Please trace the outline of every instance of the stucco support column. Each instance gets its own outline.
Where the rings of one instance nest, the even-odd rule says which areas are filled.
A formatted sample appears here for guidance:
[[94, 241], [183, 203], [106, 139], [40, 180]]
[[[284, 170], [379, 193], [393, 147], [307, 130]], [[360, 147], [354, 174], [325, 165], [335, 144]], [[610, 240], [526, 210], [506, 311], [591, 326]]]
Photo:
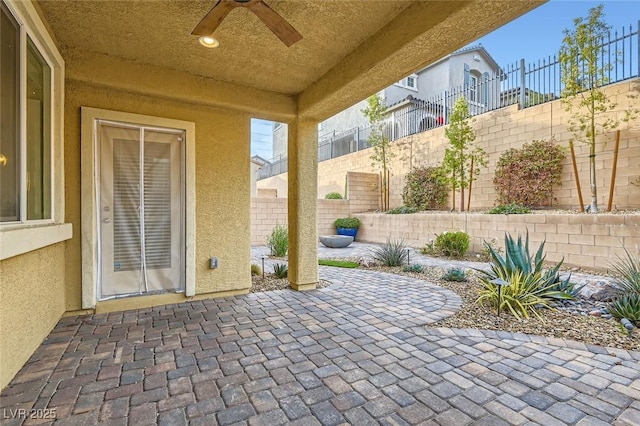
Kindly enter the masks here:
[[299, 117], [288, 124], [288, 230], [289, 234], [288, 269], [288, 275], [291, 287], [296, 290], [302, 291], [315, 289], [319, 280], [317, 259], [318, 245], [317, 225], [316, 221], [318, 153], [317, 121]]

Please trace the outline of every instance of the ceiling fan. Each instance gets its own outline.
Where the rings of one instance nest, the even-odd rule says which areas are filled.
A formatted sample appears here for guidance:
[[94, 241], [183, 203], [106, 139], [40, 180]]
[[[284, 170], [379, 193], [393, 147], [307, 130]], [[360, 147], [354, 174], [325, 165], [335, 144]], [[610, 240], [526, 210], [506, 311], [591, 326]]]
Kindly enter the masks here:
[[210, 36], [217, 28], [229, 13], [236, 7], [243, 7], [247, 8], [257, 15], [276, 36], [288, 47], [299, 41], [302, 37], [295, 28], [291, 25], [281, 16], [261, 0], [219, 0], [193, 30], [191, 35], [206, 36]]

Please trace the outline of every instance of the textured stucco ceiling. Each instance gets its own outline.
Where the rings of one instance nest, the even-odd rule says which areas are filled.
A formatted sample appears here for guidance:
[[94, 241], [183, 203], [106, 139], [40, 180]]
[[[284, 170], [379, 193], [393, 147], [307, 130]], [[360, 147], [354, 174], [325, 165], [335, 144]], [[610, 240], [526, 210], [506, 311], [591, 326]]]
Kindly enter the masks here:
[[315, 108], [325, 97], [337, 94], [331, 105], [324, 105], [313, 114], [317, 117], [336, 112], [373, 92], [509, 21], [544, 2], [537, 0], [488, 1], [476, 0], [429, 1], [423, 0], [265, 0], [268, 5], [291, 23], [303, 36], [302, 40], [288, 48], [247, 8], [235, 8], [213, 34], [222, 43], [218, 49], [205, 49], [190, 32], [217, 0], [41, 0], [37, 3], [68, 63], [76, 58], [78, 63], [88, 56], [80, 52], [92, 52], [104, 57], [114, 57], [123, 63], [143, 65], [178, 71], [240, 86], [255, 88], [265, 92], [300, 96], [306, 109]]
[[267, 0], [268, 5], [286, 18], [303, 36], [303, 40], [288, 49], [248, 8], [237, 8], [230, 13], [213, 35], [222, 43], [218, 49], [206, 49], [198, 44], [197, 37], [190, 34], [193, 28], [217, 0], [195, 1], [95, 1], [45, 0], [38, 2], [63, 49], [72, 48], [92, 51], [217, 79], [289, 94], [299, 93], [410, 4], [411, 0], [391, 1], [287, 1]]

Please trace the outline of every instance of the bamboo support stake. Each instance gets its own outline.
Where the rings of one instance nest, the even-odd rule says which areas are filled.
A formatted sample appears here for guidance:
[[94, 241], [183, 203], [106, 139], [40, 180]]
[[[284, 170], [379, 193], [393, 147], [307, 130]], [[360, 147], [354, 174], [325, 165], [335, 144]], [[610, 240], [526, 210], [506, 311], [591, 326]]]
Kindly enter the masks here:
[[612, 208], [614, 194], [616, 174], [617, 172], [617, 166], [618, 156], [620, 137], [620, 130], [617, 130], [616, 133], [614, 153], [612, 169], [612, 173], [610, 186], [609, 199], [607, 210], [607, 212], [611, 212]]
[[570, 149], [572, 160], [573, 169], [576, 183], [580, 206], [580, 211], [584, 213], [584, 206], [579, 177], [578, 172], [575, 154], [574, 148], [573, 141], [569, 141]]
[[380, 211], [384, 211], [384, 182], [382, 178], [383, 176], [383, 171], [379, 172], [380, 184], [380, 192], [379, 190], [380, 198], [380, 206], [379, 204]]
[[469, 183], [468, 194], [467, 205], [466, 207], [467, 211], [470, 211], [470, 206], [472, 187], [473, 180], [474, 164], [474, 157], [471, 158], [470, 171]]
[[384, 211], [388, 211], [390, 208], [390, 172], [391, 171], [387, 170], [387, 174], [386, 199], [386, 210]]

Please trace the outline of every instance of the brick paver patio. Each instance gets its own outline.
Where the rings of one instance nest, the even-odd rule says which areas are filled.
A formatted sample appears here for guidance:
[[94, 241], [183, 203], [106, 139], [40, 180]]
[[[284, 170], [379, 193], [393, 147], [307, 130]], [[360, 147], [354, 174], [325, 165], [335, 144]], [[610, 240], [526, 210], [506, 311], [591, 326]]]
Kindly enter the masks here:
[[579, 343], [504, 332], [428, 328], [428, 324], [452, 313], [460, 307], [460, 299], [453, 292], [410, 278], [369, 271], [322, 268], [322, 277], [338, 282], [327, 288], [310, 292], [278, 291], [107, 314], [63, 318], [27, 364], [3, 392], [0, 401], [3, 425], [51, 423], [51, 419], [19, 419], [25, 414], [55, 414], [55, 424], [173, 425], [286, 424], [313, 425], [417, 424], [462, 425], [544, 424], [614, 425], [640, 425], [640, 353], [586, 345]]

